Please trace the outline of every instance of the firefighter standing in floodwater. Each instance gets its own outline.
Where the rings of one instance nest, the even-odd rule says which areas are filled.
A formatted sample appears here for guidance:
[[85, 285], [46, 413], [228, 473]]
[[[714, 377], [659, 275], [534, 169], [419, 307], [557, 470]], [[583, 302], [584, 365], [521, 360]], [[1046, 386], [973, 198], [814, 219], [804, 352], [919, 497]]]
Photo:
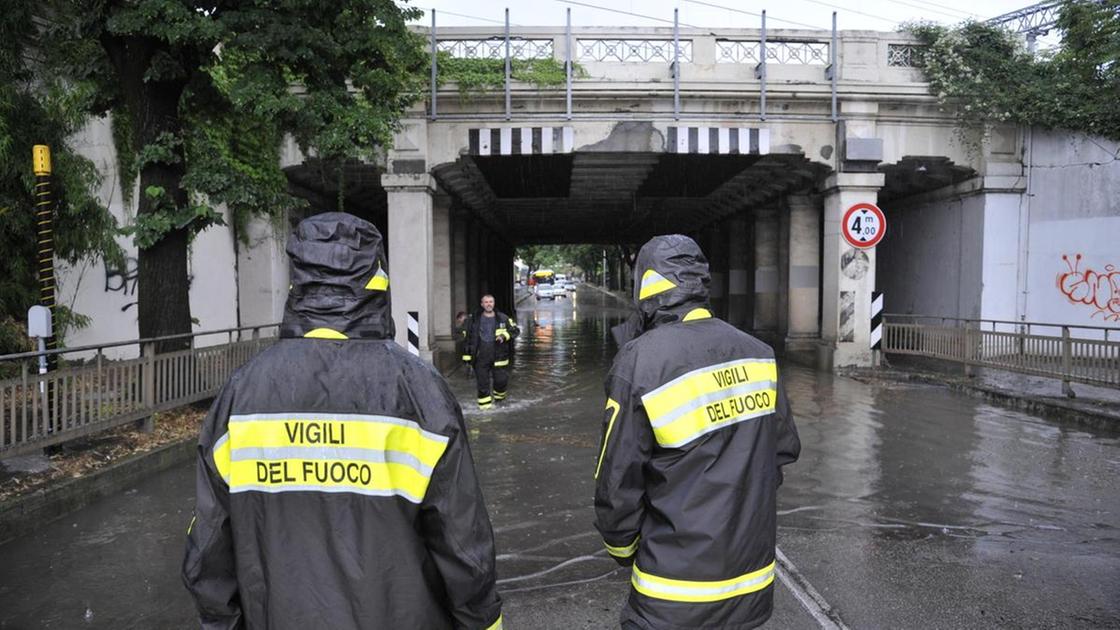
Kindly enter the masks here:
[[763, 624], [772, 614], [775, 571], [776, 494], [782, 478], [780, 467], [798, 459], [800, 444], [770, 346], [712, 316], [708, 306], [709, 265], [696, 243], [686, 236], [657, 236], [642, 247], [635, 265], [637, 315], [613, 332], [621, 347], [608, 376], [602, 447], [596, 473], [596, 524], [611, 555], [623, 565], [632, 565], [631, 594], [620, 619], [624, 629], [661, 630], [713, 628], [744, 630]]
[[483, 295], [480, 303], [481, 309], [469, 318], [465, 326], [466, 348], [463, 361], [473, 364], [478, 388], [478, 404], [480, 409], [489, 409], [495, 401], [504, 401], [508, 396], [509, 367], [513, 352], [513, 341], [519, 334], [519, 329], [514, 321], [505, 314], [495, 310], [495, 301], [492, 295]]
[[390, 305], [389, 278], [381, 235], [373, 225], [350, 214], [325, 213], [303, 220], [288, 241], [292, 283], [278, 341], [236, 372], [217, 397], [203, 425], [198, 448], [197, 506], [190, 526], [182, 576], [195, 601], [202, 627], [207, 630], [250, 628], [360, 630], [382, 628], [501, 630], [501, 603], [497, 592], [493, 534], [476, 476], [459, 405], [439, 373], [395, 344]]

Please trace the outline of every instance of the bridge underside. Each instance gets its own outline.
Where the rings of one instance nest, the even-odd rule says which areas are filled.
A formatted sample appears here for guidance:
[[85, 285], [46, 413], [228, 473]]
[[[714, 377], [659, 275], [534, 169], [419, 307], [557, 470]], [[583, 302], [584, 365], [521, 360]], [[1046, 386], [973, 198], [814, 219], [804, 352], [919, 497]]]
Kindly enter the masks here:
[[[682, 233], [695, 237], [708, 256], [712, 271], [711, 302], [716, 314], [801, 359], [831, 365], [870, 363], [869, 330], [871, 292], [875, 289], [875, 250], [853, 250], [838, 235], [842, 211], [858, 202], [896, 203], [976, 177], [975, 171], [938, 156], [909, 156], [890, 164], [851, 165], [841, 173], [798, 152], [737, 155], [649, 152], [578, 152], [547, 155], [465, 155], [424, 172], [382, 174], [377, 166], [348, 164], [343, 167], [344, 194], [339, 196], [338, 171], [310, 161], [287, 169], [292, 191], [308, 199], [312, 212], [334, 210], [342, 197], [346, 210], [372, 221], [388, 235], [395, 315], [403, 342], [410, 310], [421, 314], [421, 354], [452, 349], [451, 323], [456, 312], [473, 309], [482, 293], [493, 293], [503, 311], [515, 309], [512, 261], [516, 245], [582, 243], [625, 245], [631, 252], [655, 234]], [[633, 280], [626, 262], [609, 260], [611, 284], [624, 289]]]

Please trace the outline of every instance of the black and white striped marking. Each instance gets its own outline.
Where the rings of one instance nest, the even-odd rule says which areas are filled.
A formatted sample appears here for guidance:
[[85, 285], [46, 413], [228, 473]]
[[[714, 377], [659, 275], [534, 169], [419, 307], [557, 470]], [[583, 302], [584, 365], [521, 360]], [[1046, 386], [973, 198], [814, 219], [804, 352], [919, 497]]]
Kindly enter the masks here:
[[408, 311], [408, 349], [410, 353], [416, 356], [420, 356], [419, 339], [419, 313], [416, 311]]
[[882, 334], [883, 327], [882, 323], [883, 303], [883, 293], [872, 291], [870, 343], [872, 350], [881, 350]]
[[574, 144], [574, 129], [570, 127], [503, 127], [501, 128], [469, 129], [469, 155], [484, 156], [572, 153]]
[[724, 154], [748, 154], [761, 155], [770, 153], [770, 133], [768, 129], [733, 127], [710, 127], [706, 126], [692, 127], [680, 127], [670, 126], [668, 130], [666, 146], [668, 153]]

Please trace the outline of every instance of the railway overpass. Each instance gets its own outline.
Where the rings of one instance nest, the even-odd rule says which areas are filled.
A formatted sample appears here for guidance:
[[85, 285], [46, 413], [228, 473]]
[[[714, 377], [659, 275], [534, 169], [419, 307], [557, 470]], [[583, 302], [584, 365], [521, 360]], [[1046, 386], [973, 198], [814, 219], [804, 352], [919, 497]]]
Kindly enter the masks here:
[[[749, 30], [634, 28], [520, 29], [509, 36], [511, 58], [572, 60], [583, 72], [563, 86], [544, 88], [511, 80], [504, 91], [463, 95], [453, 83], [441, 84], [403, 123], [383, 167], [369, 167], [381, 180], [368, 191], [374, 219], [387, 229], [398, 329], [404, 335], [407, 311], [420, 311], [421, 352], [450, 348], [452, 313], [475, 303], [480, 292], [493, 292], [508, 303], [514, 246], [541, 243], [640, 243], [658, 233], [686, 233], [698, 240], [711, 259], [713, 305], [721, 316], [793, 353], [827, 365], [869, 364], [869, 307], [881, 256], [845, 245], [838, 230], [842, 212], [856, 202], [891, 203], [951, 187], [964, 187], [983, 209], [1017, 203], [1022, 190], [1021, 129], [997, 127], [970, 139], [935, 102], [914, 63], [915, 44], [906, 34], [857, 31]], [[507, 44], [503, 31], [490, 28], [440, 28], [433, 47], [457, 57], [504, 59]], [[287, 172], [297, 182], [306, 166], [293, 162]]]

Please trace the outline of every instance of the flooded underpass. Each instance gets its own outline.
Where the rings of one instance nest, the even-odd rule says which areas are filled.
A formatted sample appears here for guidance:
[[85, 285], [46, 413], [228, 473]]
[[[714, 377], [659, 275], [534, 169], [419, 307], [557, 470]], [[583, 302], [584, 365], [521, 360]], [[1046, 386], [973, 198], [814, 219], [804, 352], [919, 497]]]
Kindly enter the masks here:
[[[775, 614], [768, 628], [819, 628], [829, 606], [850, 628], [1091, 628], [1120, 626], [1120, 437], [1071, 429], [937, 387], [863, 382], [782, 366], [803, 444], [801, 460], [788, 468], [779, 498], [779, 546], [788, 561], [777, 584]], [[487, 412], [476, 410], [473, 379], [458, 371], [448, 378], [465, 411], [473, 452], [496, 535], [506, 628], [563, 629], [617, 627], [617, 613], [627, 594], [629, 575], [608, 558], [592, 525], [593, 471], [599, 443], [604, 377], [613, 353], [608, 329], [626, 315], [624, 304], [592, 288], [583, 286], [571, 299], [523, 304], [509, 401]], [[0, 628], [195, 628], [192, 605], [177, 576], [194, 493], [192, 464], [185, 464], [0, 547]]]

